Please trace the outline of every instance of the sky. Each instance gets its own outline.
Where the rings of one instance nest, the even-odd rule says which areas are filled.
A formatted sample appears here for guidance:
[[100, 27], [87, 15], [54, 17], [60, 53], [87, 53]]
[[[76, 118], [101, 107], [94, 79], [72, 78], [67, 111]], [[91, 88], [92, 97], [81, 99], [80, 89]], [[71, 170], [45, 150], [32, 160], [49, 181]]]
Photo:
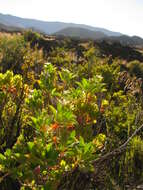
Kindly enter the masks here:
[[91, 25], [92, 26], [105, 28], [114, 31], [129, 35], [137, 35], [143, 37], [143, 0], [0, 0], [0, 13], [9, 14], [25, 18], [32, 18], [40, 20], [49, 21], [55, 21], [70, 22], [74, 23]]

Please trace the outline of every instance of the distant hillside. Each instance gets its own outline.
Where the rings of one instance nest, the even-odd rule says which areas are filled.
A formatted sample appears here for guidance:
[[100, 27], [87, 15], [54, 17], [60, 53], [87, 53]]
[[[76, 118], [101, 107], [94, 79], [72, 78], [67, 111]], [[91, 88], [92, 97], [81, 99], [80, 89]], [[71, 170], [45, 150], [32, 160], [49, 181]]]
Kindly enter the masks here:
[[143, 47], [143, 38], [136, 36], [128, 37], [130, 36], [123, 35], [118, 37], [111, 36], [113, 37], [108, 37], [104, 38], [105, 41], [112, 42], [120, 42], [122, 45], [127, 46], [139, 46]]
[[110, 43], [106, 41], [101, 41], [103, 42], [99, 41], [100, 42], [95, 41], [94, 43], [95, 47], [99, 49], [100, 50], [100, 54], [103, 55], [105, 56], [103, 57], [109, 57], [111, 56], [113, 58], [119, 58], [127, 61], [140, 60], [138, 61], [143, 62], [143, 54], [137, 49], [133, 47], [127, 46], [125, 46], [118, 42], [114, 42]]
[[106, 35], [102, 32], [97, 31], [93, 31], [86, 29], [80, 28], [70, 27], [59, 31], [56, 33], [54, 34], [57, 36], [61, 36], [74, 37], [82, 39], [89, 39], [103, 41], [114, 43], [116, 42], [121, 44], [125, 46], [136, 46], [143, 47], [143, 39], [141, 37], [135, 36], [132, 37], [124, 35], [120, 36], [108, 36]]
[[48, 22], [32, 19], [26, 19], [10, 15], [8, 15], [0, 14], [0, 23], [1, 23], [8, 26], [12, 26], [20, 28], [28, 29], [29, 28], [34, 28], [36, 30], [44, 32], [46, 34], [50, 34], [55, 33], [66, 28], [70, 27], [74, 27], [87, 29], [93, 31], [103, 32], [105, 35], [110, 36], [120, 36], [121, 34], [122, 33], [114, 32], [113, 32], [109, 30], [102, 28], [94, 27], [86, 25], [80, 24], [69, 23], [59, 22]]
[[87, 29], [81, 28], [70, 27], [68, 28], [63, 29], [56, 33], [54, 34], [58, 36], [63, 36], [74, 37], [82, 39], [92, 39], [94, 40], [104, 38], [108, 36], [106, 35], [102, 32], [96, 31], [92, 31]]
[[5, 25], [0, 23], [0, 32], [11, 32], [22, 31], [22, 29], [17, 27], [9, 26]]
[[30, 19], [26, 19], [10, 15], [8, 15], [0, 14], [0, 31], [20, 31], [24, 29], [31, 29], [38, 32], [48, 35], [54, 35], [52, 34], [63, 36], [75, 37], [83, 39], [88, 39], [99, 40], [103, 41], [104, 40], [108, 42], [120, 42], [122, 45], [127, 46], [136, 46], [143, 47], [143, 39], [137, 36], [130, 37], [117, 32], [113, 32], [103, 28], [94, 27], [86, 25], [80, 24], [69, 23], [59, 22], [47, 22], [38, 20]]

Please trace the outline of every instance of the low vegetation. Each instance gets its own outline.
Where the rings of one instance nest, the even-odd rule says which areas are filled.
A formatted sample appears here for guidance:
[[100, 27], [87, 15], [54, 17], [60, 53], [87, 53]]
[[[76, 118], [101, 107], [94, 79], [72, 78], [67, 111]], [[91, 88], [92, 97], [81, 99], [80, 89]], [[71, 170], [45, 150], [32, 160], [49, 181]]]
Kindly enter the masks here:
[[[16, 35], [11, 38], [0, 37], [0, 137], [0, 189], [5, 190], [9, 190], [18, 189], [25, 190], [29, 189], [34, 190], [92, 190], [96, 189], [101, 190], [127, 189], [127, 185], [131, 190], [135, 186], [143, 182], [143, 128], [142, 73], [143, 72], [141, 60], [133, 59], [133, 54], [135, 50], [124, 52], [124, 56], [114, 56], [115, 49], [110, 49], [110, 56], [101, 44], [90, 41], [66, 38], [59, 38], [47, 40], [42, 36], [36, 33], [27, 32], [21, 35]], [[132, 55], [132, 60], [127, 60], [130, 52]], [[120, 48], [124, 48], [120, 44]]]

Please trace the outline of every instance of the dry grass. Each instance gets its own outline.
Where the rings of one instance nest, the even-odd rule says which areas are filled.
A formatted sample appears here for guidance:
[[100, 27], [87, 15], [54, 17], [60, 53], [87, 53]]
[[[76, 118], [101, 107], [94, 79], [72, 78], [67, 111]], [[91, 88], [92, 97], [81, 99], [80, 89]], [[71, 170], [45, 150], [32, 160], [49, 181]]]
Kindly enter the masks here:
[[0, 32], [0, 38], [3, 37], [14, 38], [12, 37], [16, 34], [17, 35], [21, 35], [21, 33], [16, 33], [12, 32], [14, 33], [8, 32]]

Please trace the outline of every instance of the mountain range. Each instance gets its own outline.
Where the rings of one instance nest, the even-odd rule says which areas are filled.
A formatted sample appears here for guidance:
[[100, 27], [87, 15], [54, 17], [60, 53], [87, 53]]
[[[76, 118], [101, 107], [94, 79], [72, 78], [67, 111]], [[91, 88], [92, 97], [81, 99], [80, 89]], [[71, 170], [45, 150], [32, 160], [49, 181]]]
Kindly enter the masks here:
[[0, 32], [6, 31], [9, 32], [17, 32], [22, 31], [22, 29], [17, 27], [12, 26], [8, 26], [4, 24], [1, 24], [0, 22]]
[[104, 32], [100, 31], [95, 31], [84, 28], [78, 27], [70, 27], [63, 29], [55, 33], [54, 34], [54, 35], [59, 36], [67, 36], [77, 38], [77, 37], [83, 39], [91, 39], [95, 40], [100, 39], [107, 37], [107, 36]]
[[32, 29], [35, 31], [43, 33], [49, 35], [53, 35], [64, 36], [75, 37], [84, 39], [103, 40], [119, 42], [124, 45], [138, 46], [142, 46], [143, 48], [143, 39], [137, 36], [130, 37], [126, 35], [124, 35], [118, 32], [114, 32], [103, 28], [95, 27], [82, 24], [67, 23], [61, 22], [50, 22], [32, 19], [21, 18], [16, 16], [1, 14], [0, 12], [0, 31], [6, 30], [7, 31], [19, 31], [28, 29]]

